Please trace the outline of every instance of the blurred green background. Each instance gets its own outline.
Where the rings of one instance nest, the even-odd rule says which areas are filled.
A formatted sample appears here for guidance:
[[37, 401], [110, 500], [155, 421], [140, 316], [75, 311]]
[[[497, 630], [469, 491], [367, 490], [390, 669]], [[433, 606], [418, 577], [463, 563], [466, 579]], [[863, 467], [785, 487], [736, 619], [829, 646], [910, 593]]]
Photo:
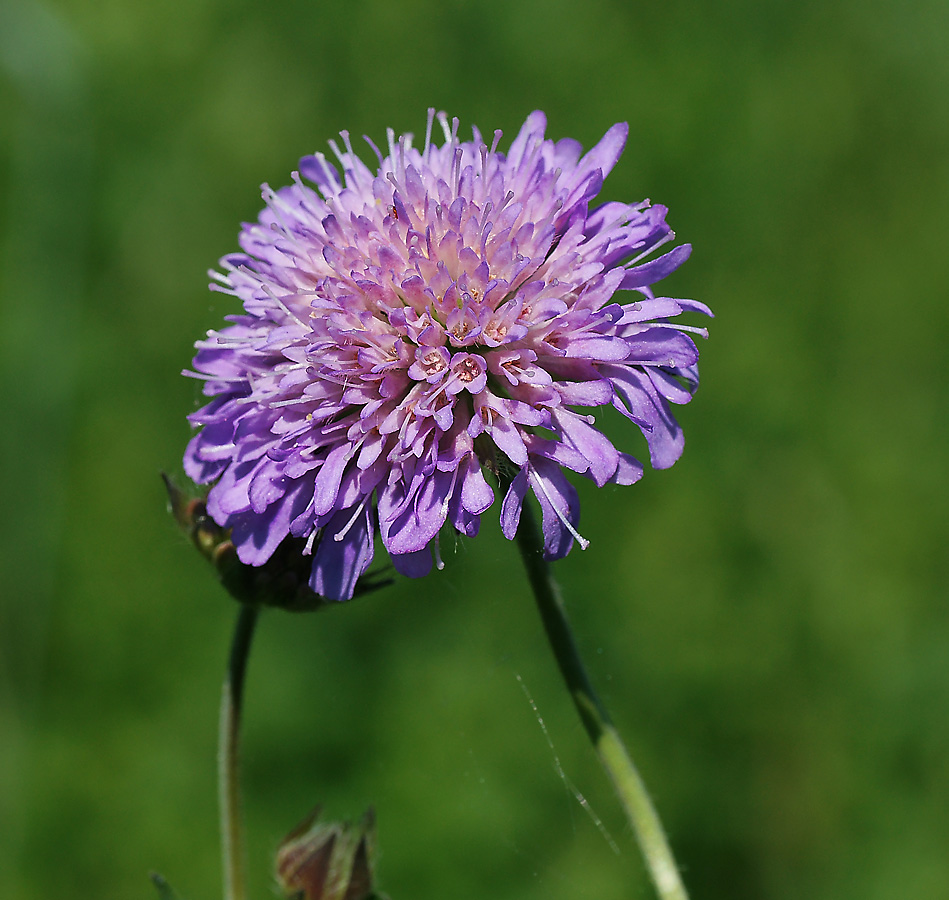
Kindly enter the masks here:
[[[949, 642], [947, 490], [949, 295], [949, 6], [940, 0], [666, 4], [592, 1], [336, 0], [322, 2], [0, 0], [0, 363], [3, 379], [0, 649], [0, 898], [152, 898], [146, 872], [159, 869], [190, 900], [220, 897], [215, 798], [216, 703], [235, 609], [169, 519], [158, 470], [177, 471], [198, 389], [181, 375], [194, 341], [234, 307], [206, 289], [206, 269], [235, 247], [239, 222], [257, 216], [260, 181], [282, 186], [299, 159], [345, 129], [383, 141], [386, 126], [422, 133], [429, 105], [510, 138], [532, 108], [547, 110], [550, 135], [594, 143], [615, 120], [631, 122], [631, 141], [602, 196], [661, 201], [694, 255], [667, 288], [715, 308], [697, 401], [680, 412], [688, 438], [683, 460], [632, 488], [580, 487], [589, 548], [557, 565], [582, 648], [662, 812], [694, 899], [949, 897]], [[377, 807], [383, 887], [397, 900], [606, 900], [652, 896], [622, 817], [559, 682], [514, 549], [498, 535], [495, 506], [478, 539], [446, 550], [445, 571], [314, 616], [266, 615], [251, 663], [246, 715], [246, 797], [253, 898], [273, 897], [268, 860], [280, 837], [319, 800], [341, 819]], [[567, 782], [589, 802], [619, 850], [615, 854]], [[631, 428], [610, 424], [621, 447], [645, 449]]]

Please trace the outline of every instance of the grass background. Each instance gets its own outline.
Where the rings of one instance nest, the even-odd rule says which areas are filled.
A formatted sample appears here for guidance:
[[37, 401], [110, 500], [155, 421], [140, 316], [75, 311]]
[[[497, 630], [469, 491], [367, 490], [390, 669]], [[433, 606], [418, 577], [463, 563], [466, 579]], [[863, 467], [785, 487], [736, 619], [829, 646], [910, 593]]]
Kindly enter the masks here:
[[[682, 461], [629, 489], [580, 487], [589, 548], [557, 565], [584, 653], [664, 817], [695, 900], [946, 897], [949, 883], [949, 607], [947, 603], [947, 370], [949, 254], [949, 7], [937, 0], [663, 4], [554, 0], [275, 1], [0, 0], [0, 474], [0, 896], [14, 900], [151, 898], [146, 872], [158, 868], [190, 900], [219, 897], [214, 774], [216, 702], [234, 609], [167, 516], [158, 470], [177, 471], [198, 391], [177, 373], [190, 362], [191, 343], [232, 308], [205, 289], [206, 269], [235, 247], [238, 222], [257, 216], [260, 181], [283, 185], [298, 161], [344, 128], [382, 140], [385, 127], [422, 132], [428, 105], [512, 137], [530, 109], [546, 109], [550, 134], [594, 142], [616, 120], [631, 122], [629, 148], [605, 186], [604, 198], [665, 202], [679, 236], [696, 248], [668, 291], [705, 300], [718, 314], [702, 354], [703, 387], [681, 415], [688, 441]], [[280, 837], [319, 800], [334, 817], [358, 817], [369, 803], [378, 810], [381, 884], [395, 899], [602, 900], [652, 896], [626, 827], [558, 680], [516, 557], [490, 514], [478, 539], [447, 550], [445, 571], [316, 616], [266, 615], [251, 664], [246, 723], [246, 796], [253, 898], [273, 897], [268, 860]], [[592, 805], [619, 854], [586, 814], [557, 767]], [[630, 429], [609, 425], [621, 447], [645, 449]]]

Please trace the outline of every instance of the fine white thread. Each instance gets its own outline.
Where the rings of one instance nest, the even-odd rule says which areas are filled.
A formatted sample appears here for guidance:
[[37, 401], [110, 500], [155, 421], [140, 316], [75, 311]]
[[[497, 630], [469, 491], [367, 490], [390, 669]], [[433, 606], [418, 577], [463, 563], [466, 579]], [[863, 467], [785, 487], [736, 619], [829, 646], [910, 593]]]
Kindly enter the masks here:
[[539, 724], [553, 758], [555, 770], [565, 786], [569, 790], [580, 805], [584, 809], [611, 849], [616, 855], [620, 855], [621, 851], [602, 821], [584, 796], [566, 774], [562, 766], [547, 728], [535, 702], [519, 673], [514, 674]]

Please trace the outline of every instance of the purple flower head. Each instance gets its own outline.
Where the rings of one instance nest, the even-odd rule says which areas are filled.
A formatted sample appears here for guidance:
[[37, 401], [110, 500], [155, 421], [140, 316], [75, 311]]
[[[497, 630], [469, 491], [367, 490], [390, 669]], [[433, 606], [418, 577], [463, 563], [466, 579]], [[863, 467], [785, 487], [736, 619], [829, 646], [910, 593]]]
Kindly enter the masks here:
[[[698, 382], [697, 349], [688, 333], [705, 331], [668, 321], [684, 311], [710, 312], [700, 302], [656, 296], [651, 287], [689, 257], [688, 244], [643, 261], [674, 237], [659, 204], [592, 203], [624, 147], [628, 126], [615, 124], [588, 154], [574, 140], [546, 141], [544, 114], [531, 113], [507, 153], [499, 152], [500, 131], [488, 146], [475, 128], [471, 142], [457, 138], [458, 122], [430, 112], [423, 149], [388, 132], [388, 151], [374, 172], [356, 156], [344, 131], [344, 150], [331, 143], [343, 175], [320, 153], [303, 159], [290, 187], [262, 190], [266, 208], [239, 236], [243, 252], [225, 257], [211, 287], [240, 298], [244, 311], [198, 344], [193, 371], [212, 400], [189, 419], [199, 430], [185, 452], [185, 472], [198, 483], [212, 482], [207, 509], [217, 524], [230, 529], [241, 562], [262, 566], [288, 535], [304, 539], [313, 558], [311, 588], [329, 599], [347, 599], [371, 561], [377, 532], [398, 571], [415, 577], [428, 573], [444, 523], [470, 536], [495, 498], [483, 469], [507, 472], [500, 516], [503, 534], [513, 538], [528, 489], [541, 504], [546, 557], [562, 558], [578, 540], [579, 503], [564, 468], [603, 484], [632, 484], [643, 474], [639, 461], [614, 447], [582, 408], [611, 404], [645, 433], [653, 467], [669, 467], [682, 453], [683, 437], [668, 404], [688, 402]], [[440, 147], [431, 138], [436, 120], [445, 137]]]

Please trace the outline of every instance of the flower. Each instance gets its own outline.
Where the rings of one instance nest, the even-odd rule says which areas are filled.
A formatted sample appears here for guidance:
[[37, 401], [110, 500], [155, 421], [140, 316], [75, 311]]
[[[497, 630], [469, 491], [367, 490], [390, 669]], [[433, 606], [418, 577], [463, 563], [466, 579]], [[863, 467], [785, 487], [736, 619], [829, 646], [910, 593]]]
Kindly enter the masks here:
[[[306, 539], [304, 553], [312, 553], [311, 589], [330, 599], [348, 599], [372, 559], [377, 532], [400, 573], [417, 577], [428, 573], [444, 523], [472, 536], [495, 497], [483, 469], [499, 473], [506, 492], [499, 510], [502, 532], [513, 539], [528, 488], [540, 503], [546, 557], [561, 558], [578, 540], [579, 501], [563, 469], [589, 477], [599, 486], [637, 482], [643, 465], [611, 443], [580, 409], [611, 404], [644, 432], [653, 467], [670, 467], [681, 454], [684, 438], [668, 404], [688, 402], [698, 382], [695, 328], [668, 321], [684, 311], [710, 312], [701, 302], [656, 296], [650, 287], [678, 267], [691, 252], [686, 244], [644, 263], [643, 259], [674, 237], [660, 204], [610, 202], [590, 207], [625, 145], [628, 128], [618, 123], [585, 156], [576, 140], [547, 141], [543, 113], [531, 113], [507, 153], [499, 152], [500, 130], [488, 146], [475, 128], [471, 142], [458, 140], [458, 121], [430, 111], [423, 149], [389, 131], [386, 157], [366, 138], [379, 160], [375, 173], [356, 156], [345, 131], [342, 149], [331, 142], [342, 176], [321, 152], [302, 159], [292, 185], [275, 191], [263, 185], [264, 211], [239, 236], [243, 252], [225, 257], [211, 287], [240, 298], [244, 311], [197, 343], [194, 371], [212, 400], [189, 419], [199, 430], [187, 447], [184, 470], [196, 483], [212, 483], [206, 506], [215, 522], [228, 529], [242, 563], [262, 566], [287, 536]], [[436, 119], [445, 137], [440, 147], [431, 138]]]

